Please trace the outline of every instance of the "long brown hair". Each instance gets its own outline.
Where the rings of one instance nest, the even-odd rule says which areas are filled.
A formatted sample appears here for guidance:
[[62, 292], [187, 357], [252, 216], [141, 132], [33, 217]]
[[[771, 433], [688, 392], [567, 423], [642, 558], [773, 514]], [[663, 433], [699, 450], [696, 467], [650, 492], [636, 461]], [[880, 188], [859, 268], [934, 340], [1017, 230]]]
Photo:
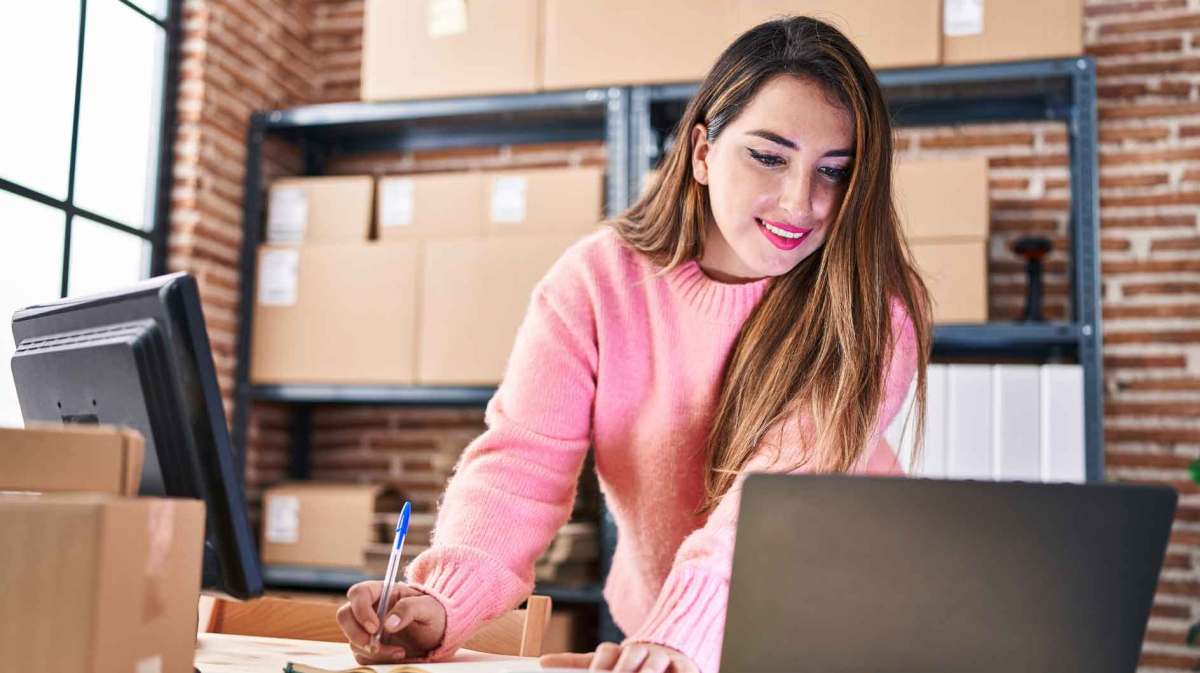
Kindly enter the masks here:
[[775, 279], [743, 326], [724, 368], [715, 415], [706, 446], [706, 496], [699, 513], [709, 513], [753, 456], [768, 430], [784, 420], [807, 412], [814, 432], [804, 435], [817, 471], [846, 472], [859, 460], [876, 431], [885, 394], [884, 382], [893, 346], [891, 303], [899, 300], [912, 320], [917, 344], [916, 447], [922, 444], [931, 321], [927, 290], [916, 272], [891, 200], [892, 134], [889, 116], [877, 80], [857, 48], [836, 28], [813, 18], [795, 17], [766, 22], [744, 33], [723, 52], [688, 105], [676, 129], [674, 146], [664, 159], [658, 180], [612, 225], [626, 243], [668, 270], [702, 255], [706, 227], [713, 217], [706, 186], [693, 179], [691, 130], [703, 123], [710, 143], [745, 108], [765, 82], [778, 75], [790, 75], [814, 81], [853, 118], [856, 157], [843, 201], [822, 247], [785, 274]]

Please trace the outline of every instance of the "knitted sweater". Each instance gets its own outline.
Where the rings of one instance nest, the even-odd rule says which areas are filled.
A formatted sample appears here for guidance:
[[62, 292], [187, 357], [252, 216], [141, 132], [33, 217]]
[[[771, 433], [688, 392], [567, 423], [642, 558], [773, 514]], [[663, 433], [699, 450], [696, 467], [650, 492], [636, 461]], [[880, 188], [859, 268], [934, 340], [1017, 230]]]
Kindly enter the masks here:
[[[408, 567], [408, 582], [439, 600], [447, 610], [446, 634], [431, 659], [449, 657], [480, 625], [519, 604], [533, 589], [533, 565], [571, 513], [579, 473], [589, 447], [594, 447], [595, 465], [608, 508], [617, 525], [618, 541], [604, 593], [616, 624], [634, 641], [659, 643], [687, 653], [705, 673], [715, 673], [719, 664], [741, 478], [707, 518], [695, 513], [704, 496], [704, 447], [716, 402], [723, 367], [741, 327], [770, 284], [770, 278], [730, 285], [709, 279], [694, 260], [663, 274], [648, 258], [626, 246], [611, 228], [583, 238], [567, 251], [536, 287], [516, 338], [503, 381], [485, 411], [486, 430], [467, 447], [444, 494], [430, 547]], [[882, 432], [898, 411], [916, 370], [916, 350], [912, 324], [897, 302], [891, 311], [897, 342], [888, 371], [880, 427], [854, 471], [879, 474], [903, 473]], [[796, 427], [784, 425], [760, 446], [747, 471], [787, 470], [802, 453]]]

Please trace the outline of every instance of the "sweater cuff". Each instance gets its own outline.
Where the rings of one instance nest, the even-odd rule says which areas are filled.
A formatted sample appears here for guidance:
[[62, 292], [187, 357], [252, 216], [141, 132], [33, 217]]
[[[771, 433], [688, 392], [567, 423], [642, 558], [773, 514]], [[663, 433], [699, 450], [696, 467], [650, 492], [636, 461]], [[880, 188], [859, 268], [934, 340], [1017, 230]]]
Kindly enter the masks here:
[[419, 555], [408, 567], [409, 585], [431, 596], [440, 602], [446, 613], [446, 628], [441, 644], [428, 654], [426, 659], [432, 661], [442, 660], [450, 657], [482, 626], [512, 609], [531, 593], [533, 585], [522, 580], [502, 564], [476, 549], [455, 546], [451, 547], [435, 547]]
[[694, 565], [674, 566], [663, 586], [649, 616], [639, 629], [624, 642], [654, 643], [675, 649], [690, 657], [702, 673], [718, 673], [728, 595], [728, 579]]

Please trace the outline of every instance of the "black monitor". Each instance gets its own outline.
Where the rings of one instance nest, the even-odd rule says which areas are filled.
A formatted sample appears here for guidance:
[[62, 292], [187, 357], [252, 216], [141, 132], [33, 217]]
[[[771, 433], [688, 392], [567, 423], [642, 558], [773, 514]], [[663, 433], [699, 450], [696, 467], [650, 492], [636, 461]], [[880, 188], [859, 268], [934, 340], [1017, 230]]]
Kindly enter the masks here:
[[262, 594], [262, 579], [248, 517], [242, 477], [231, 445], [195, 279], [184, 272], [156, 277], [121, 290], [78, 298], [68, 298], [18, 311], [13, 317], [14, 351], [12, 370], [24, 422], [99, 423], [128, 426], [141, 432], [146, 441], [146, 458], [139, 489], [140, 494], [204, 499], [207, 511], [202, 587], [205, 592], [245, 599]]

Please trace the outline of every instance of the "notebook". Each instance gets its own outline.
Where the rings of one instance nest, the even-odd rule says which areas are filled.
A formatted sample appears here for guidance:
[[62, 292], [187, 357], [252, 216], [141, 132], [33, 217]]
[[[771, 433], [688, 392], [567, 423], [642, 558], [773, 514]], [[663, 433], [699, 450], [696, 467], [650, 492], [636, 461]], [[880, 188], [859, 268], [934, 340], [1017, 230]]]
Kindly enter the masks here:
[[333, 656], [319, 657], [307, 657], [300, 661], [289, 662], [284, 669], [284, 673], [513, 673], [542, 670], [536, 658], [495, 655], [463, 649], [459, 651], [452, 661], [436, 663], [387, 664], [363, 665], [357, 664], [350, 652]]

